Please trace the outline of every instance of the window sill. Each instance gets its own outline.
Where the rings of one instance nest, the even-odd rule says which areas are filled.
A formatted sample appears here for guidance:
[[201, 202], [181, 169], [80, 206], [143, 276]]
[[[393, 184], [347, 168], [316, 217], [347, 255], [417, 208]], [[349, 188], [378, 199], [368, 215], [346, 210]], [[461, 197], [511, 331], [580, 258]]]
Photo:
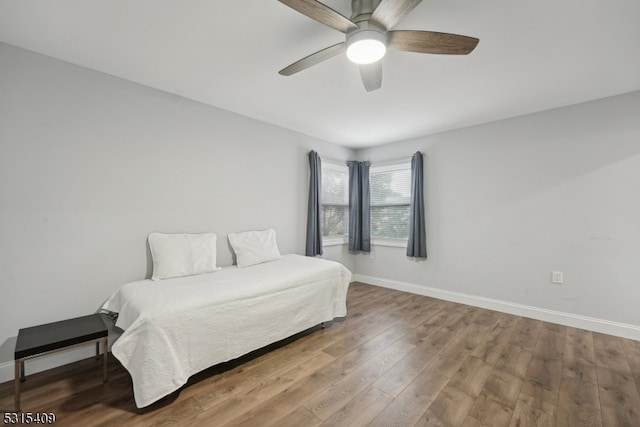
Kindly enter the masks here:
[[[372, 246], [382, 246], [391, 247], [406, 248], [408, 243], [408, 239], [374, 239], [370, 242]], [[323, 247], [336, 246], [348, 244], [348, 238], [332, 238], [330, 239], [323, 239]]]
[[337, 246], [345, 244], [349, 243], [348, 242], [347, 238], [331, 238], [329, 239], [323, 239], [323, 243], [322, 246], [324, 247], [333, 246]]
[[391, 247], [406, 248], [408, 243], [408, 239], [372, 239], [371, 244], [373, 246], [384, 246]]

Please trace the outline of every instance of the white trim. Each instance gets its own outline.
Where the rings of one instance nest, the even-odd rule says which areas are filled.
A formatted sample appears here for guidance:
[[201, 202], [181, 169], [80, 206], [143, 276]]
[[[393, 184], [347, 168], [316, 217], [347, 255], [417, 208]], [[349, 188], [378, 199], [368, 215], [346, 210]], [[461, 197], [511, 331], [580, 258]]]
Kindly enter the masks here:
[[474, 306], [563, 325], [636, 340], [640, 340], [640, 326], [622, 323], [552, 310], [505, 301], [456, 292], [392, 280], [358, 274], [354, 274], [352, 280], [392, 289]]
[[0, 383], [3, 383], [9, 381], [13, 381], [14, 379], [14, 368], [15, 366], [13, 361], [10, 362], [0, 363]]
[[408, 238], [401, 239], [387, 238], [388, 239], [382, 238], [373, 238], [371, 242], [371, 246], [382, 246], [402, 248], [406, 249], [408, 242]]
[[322, 246], [324, 247], [331, 246], [337, 246], [342, 245], [348, 243], [348, 241], [347, 237], [341, 237], [337, 238], [329, 238], [325, 239], [323, 238]]
[[[376, 239], [372, 239], [371, 246], [381, 246], [401, 248], [407, 248], [408, 239], [386, 239], [378, 238]], [[342, 237], [338, 238], [323, 239], [323, 247], [345, 245], [343, 244], [348, 244], [348, 237]]]

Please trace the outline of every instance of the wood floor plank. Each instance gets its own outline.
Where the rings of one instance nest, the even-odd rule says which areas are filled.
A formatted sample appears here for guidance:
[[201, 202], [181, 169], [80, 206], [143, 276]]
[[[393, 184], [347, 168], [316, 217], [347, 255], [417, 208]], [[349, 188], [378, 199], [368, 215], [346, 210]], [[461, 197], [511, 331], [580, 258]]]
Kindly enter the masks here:
[[475, 333], [474, 329], [460, 331], [450, 343], [433, 361], [426, 365], [417, 377], [371, 422], [371, 426], [412, 426], [417, 422], [464, 362], [470, 355], [471, 351], [467, 350], [465, 345]]
[[595, 356], [592, 332], [584, 330], [570, 327], [566, 327], [565, 349], [564, 351], [565, 361], [569, 360], [585, 364], [591, 364], [595, 365]]
[[617, 369], [608, 369], [597, 366], [598, 382], [602, 416], [604, 425], [640, 426], [640, 398], [635, 383], [629, 374], [624, 373]]
[[437, 397], [445, 386], [452, 372], [446, 372], [454, 370], [462, 364], [466, 356], [460, 352], [451, 356], [455, 358], [439, 358], [419, 375], [369, 424], [373, 427], [380, 426], [414, 426], [424, 412]]
[[562, 359], [565, 347], [565, 332], [556, 325], [545, 322], [543, 322], [536, 344], [532, 353], [532, 357], [537, 358], [542, 358], [558, 360]]
[[559, 394], [563, 363], [562, 355], [564, 351], [565, 339], [565, 333], [554, 326], [544, 322], [540, 329], [539, 337], [534, 347], [531, 359], [525, 373], [521, 392], [526, 395], [531, 397], [537, 401], [543, 401], [553, 405], [557, 405]]
[[566, 332], [563, 326], [543, 322], [538, 334], [538, 338], [532, 351], [523, 350], [517, 353], [518, 357], [510, 360], [516, 362], [504, 364], [504, 368], [508, 370], [518, 378], [523, 378], [519, 393], [515, 390], [515, 386], [511, 383], [512, 390], [503, 389], [502, 401], [506, 406], [510, 406], [505, 396], [517, 395], [517, 399], [510, 422], [510, 426], [555, 426], [558, 412], [558, 402], [563, 364], [563, 357], [566, 345], [565, 338]]
[[476, 398], [482, 390], [487, 380], [493, 371], [493, 367], [489, 364], [481, 359], [471, 355], [462, 365], [447, 384], [447, 387], [453, 387], [471, 397]]
[[474, 319], [474, 323], [485, 326], [490, 327], [497, 323], [500, 318], [504, 316], [503, 314], [496, 311], [490, 310], [481, 310], [478, 316]]
[[[415, 335], [408, 339], [414, 339], [414, 343], [418, 344], [424, 341], [425, 337], [431, 336], [434, 326], [440, 328], [444, 335], [440, 335], [440, 339], [439, 344], [448, 344], [453, 336], [459, 334], [461, 330], [470, 325], [475, 318], [480, 312], [477, 308], [449, 303], [448, 303], [432, 317], [415, 329]], [[474, 325], [477, 327], [480, 325]]]
[[489, 332], [482, 343], [474, 350], [473, 355], [481, 358], [491, 365], [495, 364], [505, 348], [511, 340], [511, 336], [516, 330], [519, 323], [519, 317], [513, 316], [501, 315], [491, 327]]
[[584, 427], [589, 426], [598, 427], [602, 426], [602, 417], [600, 407], [600, 402], [592, 334], [587, 331], [567, 327], [563, 360], [562, 377], [558, 405], [557, 426], [569, 426]]
[[155, 427], [171, 427], [180, 424], [185, 424], [189, 423], [197, 416], [205, 412], [204, 411], [197, 401], [193, 398], [191, 398], [186, 400], [180, 405], [171, 406], [162, 417], [160, 417], [156, 420], [154, 420], [152, 425]]
[[335, 362], [329, 364], [319, 371], [323, 375], [335, 381], [339, 380], [350, 373], [360, 365], [370, 359], [395, 342], [401, 339], [407, 331], [407, 326], [396, 324], [358, 347], [345, 354], [341, 357], [335, 358]]
[[433, 314], [443, 308], [445, 305], [444, 301], [439, 300], [432, 298], [416, 295], [413, 301], [414, 303], [407, 312], [401, 322], [406, 325], [412, 328], [415, 328], [427, 321]]
[[454, 313], [444, 309], [444, 304], [428, 321], [416, 328], [415, 332], [409, 342], [418, 345], [408, 356], [393, 367], [384, 375], [375, 382], [374, 386], [385, 393], [395, 397], [409, 384], [413, 381], [418, 374], [437, 356], [456, 335], [457, 331], [452, 333], [448, 327], [440, 326], [431, 318], [437, 317], [444, 324], [450, 324], [464, 315], [464, 313]]
[[370, 341], [372, 336], [376, 336], [383, 333], [393, 327], [398, 322], [390, 320], [388, 317], [380, 317], [375, 323], [364, 328], [359, 329], [356, 333], [350, 333], [343, 338], [328, 346], [323, 348], [324, 352], [334, 357], [339, 358], [343, 357], [344, 355]]
[[[378, 379], [374, 384], [376, 388], [387, 394], [395, 397], [422, 372], [427, 365], [442, 351], [446, 344], [433, 344], [428, 340], [423, 343], [415, 347], [413, 351]], [[443, 327], [433, 331], [434, 341], [438, 341], [437, 332], [441, 332], [444, 335], [449, 333]]]
[[475, 401], [462, 425], [464, 427], [508, 427], [513, 413], [513, 409], [495, 400], [485, 393], [481, 393], [479, 397]]
[[594, 332], [594, 347], [598, 381], [598, 388], [600, 399], [602, 419], [605, 426], [614, 425], [640, 425], [640, 398], [636, 384], [632, 376], [625, 352], [625, 347], [622, 340], [614, 337]]
[[640, 342], [625, 339], [623, 342], [623, 346], [628, 364], [631, 372], [631, 374], [635, 381], [638, 392], [640, 393]]
[[536, 320], [525, 318], [520, 318], [516, 329], [510, 338], [510, 343], [518, 346], [525, 350], [533, 351], [538, 339], [538, 336], [542, 328], [543, 322]]
[[492, 372], [493, 367], [481, 359], [476, 357], [470, 356], [466, 360], [416, 424], [414, 426], [458, 426], [463, 423], [467, 415], [481, 391], [486, 381]]
[[513, 375], [496, 368], [494, 368], [492, 372], [485, 382], [484, 386], [481, 393], [502, 404], [504, 407], [511, 408], [515, 407], [522, 384], [522, 379]]
[[591, 332], [573, 328], [567, 328], [565, 349], [563, 357], [563, 378], [575, 378], [582, 382], [587, 382], [591, 384], [597, 384], [597, 375], [595, 361], [595, 355], [593, 343], [593, 337]]
[[630, 374], [630, 369], [625, 354], [624, 347], [620, 339], [610, 336], [598, 333], [593, 333], [595, 360], [597, 366]]
[[556, 425], [561, 426], [574, 426], [579, 427], [594, 426], [602, 426], [602, 418], [600, 406], [598, 387], [596, 383], [592, 383], [567, 375], [563, 375], [558, 405], [558, 416]]
[[331, 380], [317, 373], [313, 373], [275, 396], [262, 402], [261, 404], [246, 412], [228, 423], [224, 424], [226, 426], [268, 426], [273, 425], [286, 415], [296, 410], [311, 398], [327, 388], [331, 385]]
[[532, 358], [522, 383], [522, 388], [521, 392], [532, 397], [545, 401], [551, 404], [557, 404], [560, 387], [560, 383], [562, 367], [562, 361], [546, 359]]
[[460, 426], [464, 421], [468, 413], [473, 406], [475, 399], [454, 387], [446, 386], [440, 393], [427, 410], [415, 424], [414, 427], [441, 426], [450, 426], [448, 427]]
[[357, 368], [352, 372], [339, 380], [307, 402], [303, 405], [320, 419], [326, 420], [343, 406], [366, 388], [392, 367], [396, 363], [402, 359], [415, 348], [413, 345], [401, 341], [397, 341]]
[[266, 400], [284, 391], [311, 374], [315, 371], [333, 360], [333, 358], [323, 353], [319, 353], [318, 356], [308, 361], [308, 363], [298, 365], [278, 374], [267, 377], [259, 384], [254, 387], [243, 392], [234, 394], [221, 401], [216, 401], [215, 405], [211, 406], [203, 406], [204, 409], [216, 414], [216, 418], [220, 424], [225, 424], [240, 416], [246, 412], [258, 406]]
[[[322, 425], [373, 426], [515, 426], [565, 427], [640, 426], [640, 342], [426, 297], [354, 282], [348, 290], [348, 317], [328, 323], [326, 329], [315, 328], [231, 362], [215, 366], [193, 376], [183, 388], [143, 409], [135, 408], [130, 376], [118, 361], [110, 355], [108, 383], [102, 384], [99, 360], [89, 359], [28, 376], [23, 386], [22, 402], [25, 410], [55, 412], [58, 426], [142, 427], [161, 426], [277, 426], [314, 427]], [[0, 383], [0, 408], [9, 411], [13, 406], [13, 382]]]
[[284, 417], [278, 420], [275, 424], [279, 427], [315, 427], [321, 425], [322, 421], [305, 408], [301, 406]]
[[332, 426], [337, 427], [342, 426], [347, 427], [366, 426], [393, 398], [370, 386], [369, 386], [353, 399], [344, 405], [326, 420], [322, 425], [324, 427]]
[[286, 349], [280, 355], [283, 359], [266, 356], [262, 359], [262, 363], [255, 364], [248, 368], [239, 367], [235, 370], [212, 378], [212, 382], [201, 389], [197, 387], [186, 388], [185, 395], [195, 395], [199, 402], [206, 410], [233, 396], [244, 394], [269, 381], [269, 379], [282, 373], [294, 366], [302, 364], [309, 360], [316, 360], [320, 357], [324, 359], [320, 366], [334, 360], [331, 356], [317, 352], [299, 352], [297, 358], [294, 350]]
[[520, 377], [524, 377], [532, 357], [533, 353], [516, 345], [506, 345], [502, 350], [499, 355], [499, 357], [495, 363], [496, 368], [507, 373]]
[[[519, 397], [512, 416], [509, 427], [533, 427], [552, 426], [556, 425], [557, 406], [521, 393]], [[566, 426], [574, 426], [574, 424], [566, 424]]]

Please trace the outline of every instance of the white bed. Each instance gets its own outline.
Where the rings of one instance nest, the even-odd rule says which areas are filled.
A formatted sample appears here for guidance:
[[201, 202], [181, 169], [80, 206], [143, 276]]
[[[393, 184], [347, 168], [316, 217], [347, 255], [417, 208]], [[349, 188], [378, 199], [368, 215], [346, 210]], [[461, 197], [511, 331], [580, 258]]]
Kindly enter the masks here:
[[145, 280], [125, 284], [103, 304], [103, 309], [119, 313], [116, 325], [125, 331], [112, 345], [112, 353], [132, 375], [135, 401], [138, 407], [145, 407], [176, 390], [186, 383], [190, 376], [218, 363], [228, 361], [322, 323], [346, 315], [346, 295], [352, 273], [342, 265], [331, 261], [297, 255], [286, 255], [278, 260], [244, 268], [228, 267], [214, 273], [157, 281]]

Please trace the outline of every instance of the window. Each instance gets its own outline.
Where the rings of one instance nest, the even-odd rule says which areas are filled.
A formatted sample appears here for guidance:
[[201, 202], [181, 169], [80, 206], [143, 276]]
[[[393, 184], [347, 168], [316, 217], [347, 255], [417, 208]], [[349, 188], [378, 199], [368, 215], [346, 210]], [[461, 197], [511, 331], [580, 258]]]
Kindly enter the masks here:
[[411, 162], [398, 163], [378, 166], [372, 165], [370, 169], [371, 217], [371, 237], [374, 242], [378, 239], [378, 244], [400, 239], [406, 243], [409, 233], [411, 190]]
[[321, 212], [322, 218], [322, 234], [324, 243], [344, 243], [348, 235], [348, 211], [349, 207], [348, 196], [348, 167], [344, 164], [334, 163], [323, 161], [322, 166]]

